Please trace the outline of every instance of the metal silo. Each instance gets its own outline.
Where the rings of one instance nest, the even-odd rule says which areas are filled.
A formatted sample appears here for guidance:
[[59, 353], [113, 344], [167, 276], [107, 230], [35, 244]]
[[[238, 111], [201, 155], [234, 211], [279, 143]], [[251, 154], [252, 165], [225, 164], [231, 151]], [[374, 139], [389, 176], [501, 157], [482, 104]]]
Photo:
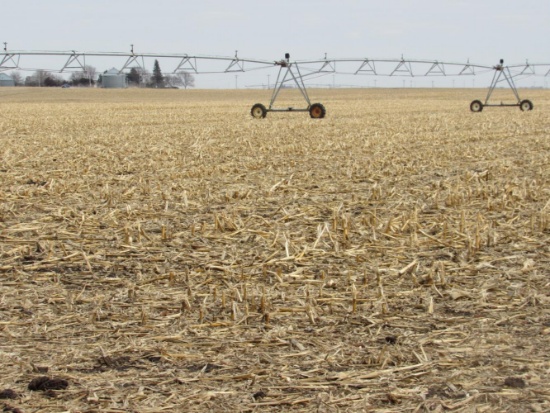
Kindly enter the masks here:
[[119, 72], [116, 68], [112, 68], [104, 73], [102, 76], [102, 88], [124, 88], [128, 87], [127, 78], [125, 74]]
[[15, 82], [13, 78], [10, 76], [4, 73], [0, 73], [0, 87], [7, 86], [7, 87], [11, 87], [15, 86]]

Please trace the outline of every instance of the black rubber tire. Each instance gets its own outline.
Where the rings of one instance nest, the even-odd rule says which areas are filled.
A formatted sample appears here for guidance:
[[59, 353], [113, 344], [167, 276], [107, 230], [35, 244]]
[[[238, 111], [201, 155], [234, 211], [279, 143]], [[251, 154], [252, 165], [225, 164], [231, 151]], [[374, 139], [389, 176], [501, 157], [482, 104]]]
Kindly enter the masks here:
[[470, 110], [473, 112], [481, 112], [483, 109], [483, 103], [479, 100], [475, 100], [471, 102], [470, 106]]
[[315, 103], [310, 106], [309, 111], [310, 117], [314, 119], [319, 119], [324, 118], [326, 114], [326, 110], [324, 106], [319, 103]]
[[520, 109], [523, 111], [529, 111], [533, 110], [533, 103], [529, 100], [525, 99], [527, 100], [522, 100], [520, 103]]
[[251, 110], [251, 114], [253, 117], [258, 119], [265, 118], [267, 114], [267, 110], [265, 106], [262, 104], [258, 103], [254, 105], [253, 106]]

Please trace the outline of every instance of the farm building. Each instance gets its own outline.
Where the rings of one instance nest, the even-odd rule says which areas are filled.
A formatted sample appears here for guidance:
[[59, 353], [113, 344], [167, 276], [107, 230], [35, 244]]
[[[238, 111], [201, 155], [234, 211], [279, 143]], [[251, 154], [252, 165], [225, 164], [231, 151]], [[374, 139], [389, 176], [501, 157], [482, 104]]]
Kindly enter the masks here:
[[15, 82], [13, 78], [10, 76], [4, 73], [0, 73], [0, 87], [5, 86], [9, 87], [11, 86], [15, 86]]
[[127, 79], [125, 74], [121, 73], [116, 68], [112, 68], [105, 72], [102, 76], [102, 88], [124, 88], [128, 87]]

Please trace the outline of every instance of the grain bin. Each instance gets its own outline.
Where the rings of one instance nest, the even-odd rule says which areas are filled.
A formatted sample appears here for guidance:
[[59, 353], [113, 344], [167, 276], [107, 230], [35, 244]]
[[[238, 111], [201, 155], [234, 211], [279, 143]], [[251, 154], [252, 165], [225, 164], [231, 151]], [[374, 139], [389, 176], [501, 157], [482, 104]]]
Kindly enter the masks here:
[[7, 87], [11, 87], [15, 86], [15, 82], [13, 78], [10, 76], [4, 73], [0, 73], [0, 87], [7, 86]]
[[112, 68], [104, 73], [102, 76], [102, 88], [124, 88], [128, 87], [127, 78], [125, 74], [119, 72], [116, 68]]

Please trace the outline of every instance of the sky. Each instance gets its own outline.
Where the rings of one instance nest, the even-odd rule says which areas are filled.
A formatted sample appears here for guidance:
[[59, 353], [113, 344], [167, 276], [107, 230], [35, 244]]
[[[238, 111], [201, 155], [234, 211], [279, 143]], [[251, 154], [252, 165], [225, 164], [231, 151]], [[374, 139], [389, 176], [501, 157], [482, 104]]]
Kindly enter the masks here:
[[[326, 55], [335, 58], [395, 58], [424, 59], [492, 65], [502, 58], [508, 63], [550, 63], [550, 0], [503, 1], [499, 0], [281, 0], [260, 2], [256, 0], [158, 0], [152, 1], [130, 0], [97, 0], [91, 1], [69, 0], [0, 0], [3, 18], [0, 27], [0, 42], [7, 42], [7, 50], [60, 50], [128, 52], [132, 43], [136, 53], [186, 53], [192, 55], [233, 56], [237, 50], [240, 57], [278, 61], [287, 52], [296, 60], [318, 59]], [[196, 87], [243, 87], [272, 82], [277, 73], [269, 72], [270, 78], [264, 73], [213, 76], [201, 75], [196, 77]], [[316, 82], [373, 86], [373, 77], [359, 76], [347, 77], [329, 76]], [[88, 61], [102, 71], [122, 63], [118, 62]], [[550, 77], [525, 80], [528, 86], [547, 83]], [[433, 80], [414, 78], [415, 86], [429, 85]], [[388, 79], [378, 78], [377, 83], [382, 87]]]

